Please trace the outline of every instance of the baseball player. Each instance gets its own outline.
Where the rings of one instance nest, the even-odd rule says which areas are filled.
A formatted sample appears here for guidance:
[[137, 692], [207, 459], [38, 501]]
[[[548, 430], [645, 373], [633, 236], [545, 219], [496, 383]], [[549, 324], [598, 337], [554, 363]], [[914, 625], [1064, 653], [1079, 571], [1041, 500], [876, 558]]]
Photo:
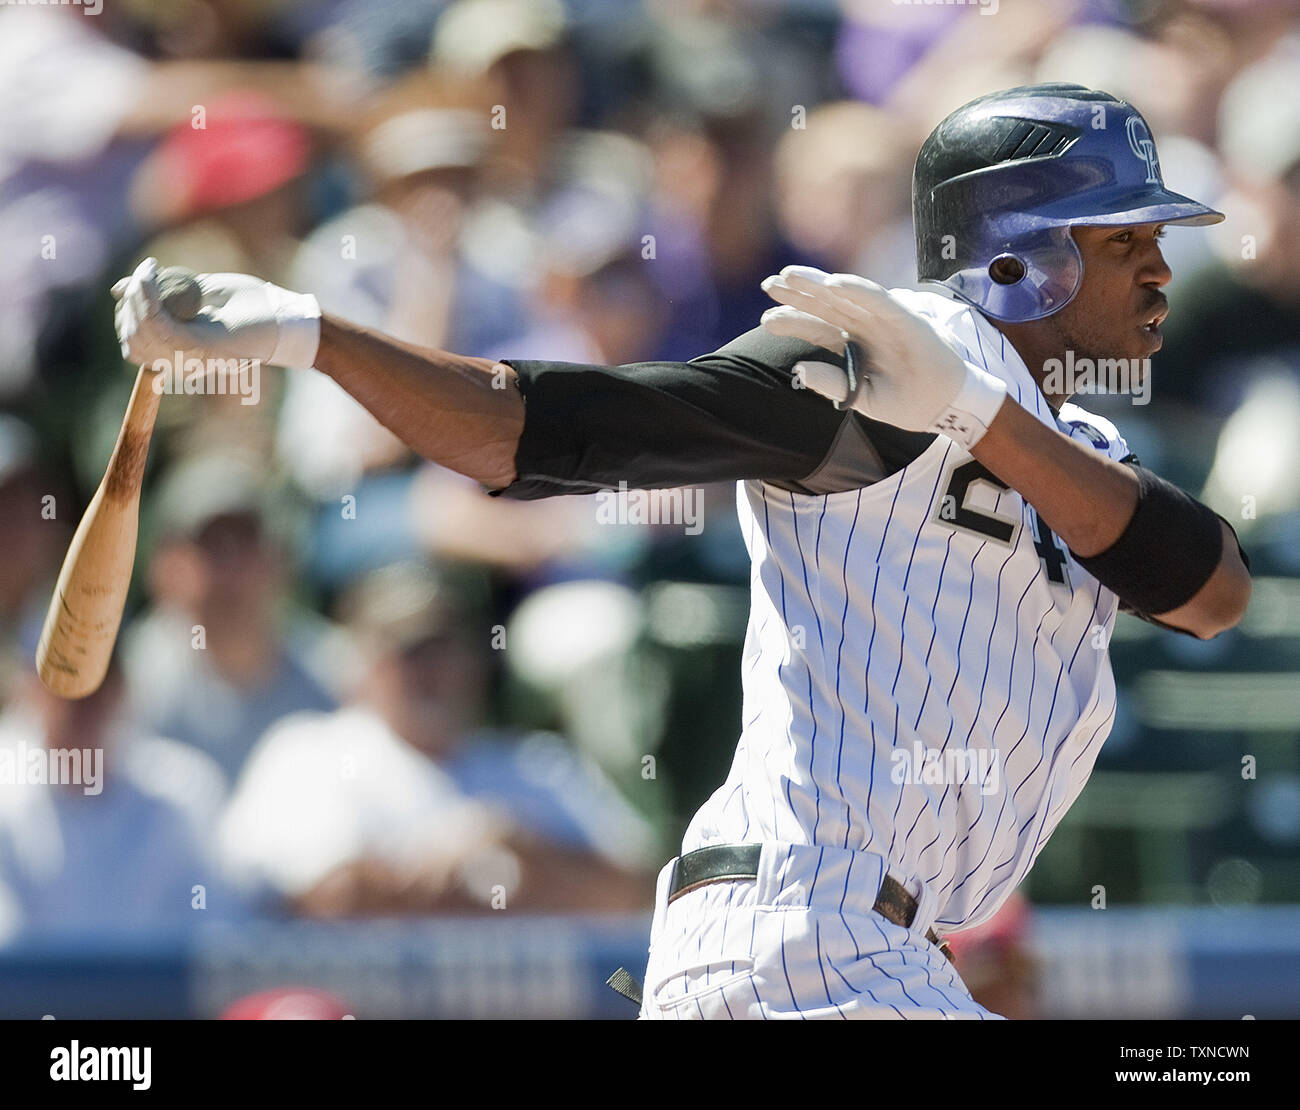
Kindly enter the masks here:
[[733, 480], [752, 567], [752, 606], [743, 658], [744, 724], [729, 777], [695, 815], [678, 856], [659, 875], [641, 1015], [646, 1018], [985, 1017], [944, 955], [943, 933], [985, 922], [1014, 890], [1085, 783], [1115, 715], [1115, 690], [1106, 648], [1118, 609], [1204, 639], [1237, 623], [1250, 597], [1248, 565], [1226, 521], [1138, 463], [1113, 424], [1074, 405], [1057, 369], [1099, 359], [1137, 366], [1160, 347], [1169, 273], [1158, 243], [1167, 225], [1217, 223], [1222, 214], [1165, 188], [1147, 124], [1133, 107], [1105, 93], [1062, 84], [1016, 88], [972, 101], [944, 120], [922, 145], [912, 182], [921, 292], [883, 289], [864, 278], [791, 267], [763, 283], [776, 303], [754, 330], [689, 362], [604, 367], [520, 360], [497, 363], [412, 347], [320, 313], [315, 300], [243, 275], [204, 275], [204, 313], [182, 325], [161, 310], [152, 260], [115, 287], [122, 350], [137, 363], [181, 349], [326, 372], [418, 452], [514, 499]]

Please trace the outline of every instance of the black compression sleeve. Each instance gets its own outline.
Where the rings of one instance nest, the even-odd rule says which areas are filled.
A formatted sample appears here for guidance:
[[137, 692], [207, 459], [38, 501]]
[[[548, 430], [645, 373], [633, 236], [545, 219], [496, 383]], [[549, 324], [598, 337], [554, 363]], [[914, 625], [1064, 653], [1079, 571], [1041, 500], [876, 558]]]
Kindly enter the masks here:
[[1191, 496], [1144, 467], [1134, 466], [1139, 482], [1138, 501], [1131, 520], [1117, 541], [1108, 550], [1085, 559], [1072, 552], [1076, 561], [1105, 586], [1112, 590], [1127, 607], [1141, 614], [1157, 615], [1171, 611], [1190, 601], [1212, 575], [1221, 558], [1223, 538], [1220, 516]]
[[589, 493], [627, 483], [628, 488], [660, 488], [760, 478], [799, 492], [818, 493], [868, 484], [906, 465], [931, 443], [933, 436], [906, 432], [840, 410], [810, 389], [793, 387], [793, 365], [803, 358], [839, 361], [825, 351], [794, 339], [774, 337], [759, 327], [715, 352], [684, 363], [650, 362], [618, 366], [598, 366], [510, 359], [525, 403], [525, 422], [515, 458], [517, 479], [499, 494], [518, 499]]

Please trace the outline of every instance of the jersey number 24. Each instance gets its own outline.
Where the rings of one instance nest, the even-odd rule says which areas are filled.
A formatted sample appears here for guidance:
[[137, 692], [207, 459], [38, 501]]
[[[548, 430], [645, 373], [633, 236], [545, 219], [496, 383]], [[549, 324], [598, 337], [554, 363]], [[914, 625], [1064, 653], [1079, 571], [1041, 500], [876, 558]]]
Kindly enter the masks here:
[[[982, 481], [1002, 493], [1011, 489], [976, 460], [970, 460], [953, 468], [935, 519], [952, 527], [974, 533], [1003, 544], [1011, 543], [1016, 529], [1016, 522], [1008, 518], [981, 510], [968, 504], [971, 487]], [[1044, 565], [1049, 581], [1069, 585], [1067, 555], [1034, 507], [1029, 506], [1033, 519], [1035, 547]]]

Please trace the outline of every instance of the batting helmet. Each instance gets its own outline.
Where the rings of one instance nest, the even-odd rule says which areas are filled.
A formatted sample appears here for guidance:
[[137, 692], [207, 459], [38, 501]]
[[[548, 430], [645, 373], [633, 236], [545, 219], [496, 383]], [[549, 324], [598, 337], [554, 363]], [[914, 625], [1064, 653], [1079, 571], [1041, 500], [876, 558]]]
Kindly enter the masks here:
[[945, 118], [923, 143], [913, 175], [913, 205], [919, 280], [939, 282], [992, 318], [1016, 322], [1036, 320], [1059, 310], [1075, 296], [1083, 277], [1082, 258], [1069, 230], [1074, 225], [1107, 226], [1147, 223], [1203, 225], [1222, 221], [1222, 213], [1165, 188], [1155, 147], [1145, 120], [1131, 105], [1109, 94], [1073, 84], [1055, 83], [1015, 88], [978, 98]]

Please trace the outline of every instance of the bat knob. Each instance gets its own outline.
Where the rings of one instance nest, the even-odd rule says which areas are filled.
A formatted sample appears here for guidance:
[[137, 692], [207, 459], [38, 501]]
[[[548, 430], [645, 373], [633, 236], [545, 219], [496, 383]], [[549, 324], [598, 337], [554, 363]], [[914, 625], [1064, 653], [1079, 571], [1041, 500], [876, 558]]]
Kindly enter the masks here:
[[179, 321], [187, 322], [196, 318], [202, 307], [202, 291], [195, 273], [183, 267], [168, 267], [160, 272], [157, 281], [162, 304], [170, 315]]

